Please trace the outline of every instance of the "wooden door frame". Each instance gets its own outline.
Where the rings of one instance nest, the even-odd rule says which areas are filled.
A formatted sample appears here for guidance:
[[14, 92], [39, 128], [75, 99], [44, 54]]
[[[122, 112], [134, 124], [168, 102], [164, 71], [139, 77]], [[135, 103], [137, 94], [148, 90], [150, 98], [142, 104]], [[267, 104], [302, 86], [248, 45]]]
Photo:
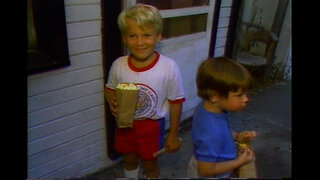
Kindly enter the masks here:
[[[230, 22], [229, 20], [228, 32], [227, 34], [225, 47], [224, 56], [231, 58], [232, 57], [233, 45], [235, 41], [237, 23], [240, 7], [242, 0], [233, 0], [231, 7]], [[218, 29], [218, 25], [220, 16], [221, 2], [221, 0], [216, 0], [215, 4], [213, 21], [212, 26], [212, 31], [210, 41], [208, 57], [213, 58], [214, 56], [216, 40], [217, 33]]]
[[217, 33], [218, 27], [219, 17], [221, 5], [221, 0], [216, 0], [215, 3], [213, 18], [213, 20], [211, 32], [211, 36], [209, 45], [209, 49], [208, 56], [209, 58], [213, 58], [214, 56], [216, 40]]
[[224, 53], [226, 57], [231, 58], [232, 58], [234, 46], [236, 35], [238, 21], [240, 9], [241, 8], [242, 0], [233, 0], [231, 8], [231, 11], [229, 24], [227, 36], [225, 48], [225, 52]]
[[[117, 1], [103, 0], [101, 2], [102, 26], [102, 51], [103, 63], [104, 83], [106, 83], [108, 78], [108, 74], [112, 64], [116, 59], [124, 54], [123, 49], [121, 37], [121, 33], [118, 27], [117, 22], [117, 18], [121, 11], [121, 1], [115, 0]], [[116, 122], [114, 116], [110, 112], [107, 102], [105, 98], [105, 117], [106, 135], [107, 151], [108, 157], [112, 160], [118, 159], [122, 155], [116, 151], [113, 146], [114, 142]]]

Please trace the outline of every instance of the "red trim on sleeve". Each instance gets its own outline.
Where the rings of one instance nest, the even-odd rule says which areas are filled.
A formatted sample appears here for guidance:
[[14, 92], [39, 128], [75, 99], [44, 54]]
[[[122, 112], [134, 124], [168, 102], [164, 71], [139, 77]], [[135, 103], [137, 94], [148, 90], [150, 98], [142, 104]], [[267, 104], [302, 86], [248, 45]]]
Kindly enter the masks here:
[[183, 98], [181, 99], [173, 100], [169, 100], [169, 103], [172, 104], [177, 104], [182, 103], [187, 99]]

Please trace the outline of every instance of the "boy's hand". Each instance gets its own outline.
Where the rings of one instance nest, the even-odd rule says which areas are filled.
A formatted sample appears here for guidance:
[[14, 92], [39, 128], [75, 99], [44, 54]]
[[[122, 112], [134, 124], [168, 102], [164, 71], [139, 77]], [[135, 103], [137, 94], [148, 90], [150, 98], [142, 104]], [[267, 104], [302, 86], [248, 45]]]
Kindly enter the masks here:
[[242, 132], [238, 134], [236, 141], [241, 142], [249, 141], [255, 138], [256, 138], [257, 135], [255, 131], [242, 131]]
[[180, 140], [178, 136], [171, 136], [169, 134], [166, 140], [165, 145], [166, 152], [171, 153], [176, 151], [179, 150], [179, 149], [181, 145], [181, 138]]
[[243, 150], [239, 156], [240, 157], [238, 157], [241, 162], [243, 162], [243, 164], [249, 163], [250, 161], [254, 160], [255, 156], [254, 152], [248, 148], [247, 148]]
[[116, 91], [114, 90], [110, 90], [112, 89], [105, 88], [105, 97], [108, 103], [110, 111], [113, 116], [117, 117], [117, 110], [118, 112], [117, 108], [118, 104], [116, 100]]

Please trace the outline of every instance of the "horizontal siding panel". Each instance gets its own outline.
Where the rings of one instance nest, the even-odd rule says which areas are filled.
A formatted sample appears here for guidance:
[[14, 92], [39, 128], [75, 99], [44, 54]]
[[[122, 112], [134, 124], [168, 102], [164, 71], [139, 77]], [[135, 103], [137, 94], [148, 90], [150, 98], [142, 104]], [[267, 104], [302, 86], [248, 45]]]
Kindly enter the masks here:
[[99, 4], [101, 0], [65, 0], [65, 6], [74, 5], [89, 4]]
[[94, 165], [97, 163], [104, 161], [110, 161], [107, 157], [106, 149], [100, 149], [102, 150], [98, 153], [91, 156], [88, 156], [84, 159], [78, 162], [63, 168], [57, 171], [55, 171], [47, 175], [40, 177], [45, 179], [62, 178], [79, 178], [84, 175], [78, 173], [82, 171], [82, 170]]
[[232, 6], [232, 1], [234, 0], [222, 0], [221, 3], [221, 7], [228, 7]]
[[232, 8], [221, 8], [220, 11], [219, 17], [221, 18], [226, 17], [230, 17], [231, 9]]
[[223, 47], [219, 47], [221, 48], [216, 48], [214, 53], [214, 57], [224, 56], [224, 54], [225, 48]]
[[97, 20], [101, 20], [101, 8], [100, 4], [90, 4], [88, 5], [65, 6], [65, 11], [66, 21], [67, 23], [83, 21]]
[[59, 74], [52, 76], [46, 76], [42, 78], [31, 80], [28, 81], [28, 96], [32, 96], [40, 94], [48, 91], [52, 91], [58, 89], [74, 85], [102, 78], [103, 77], [102, 68], [101, 66], [92, 66], [94, 67], [90, 67], [60, 74]]
[[79, 98], [100, 92], [103, 88], [104, 87], [104, 83], [102, 79], [97, 79], [99, 80], [89, 81], [89, 82], [73, 86], [52, 91], [47, 92], [36, 96], [31, 96], [28, 100], [28, 112], [30, 112], [52, 106]]
[[228, 28], [218, 28], [217, 34], [217, 38], [224, 37], [228, 36], [227, 35]]
[[226, 37], [222, 37], [224, 38], [217, 38], [216, 41], [216, 48], [220, 47], [225, 46], [226, 41]]
[[93, 51], [101, 50], [101, 36], [99, 35], [100, 36], [95, 36], [82, 38], [78, 39], [70, 40], [68, 41], [69, 55], [74, 55], [88, 52]]
[[227, 27], [228, 27], [230, 19], [231, 18], [220, 18], [218, 24], [218, 28]]
[[85, 37], [92, 36], [101, 35], [101, 21], [90, 21], [86, 22], [72, 23], [67, 24], [67, 31], [68, 39], [72, 39]]
[[45, 123], [41, 125], [33, 127], [28, 129], [28, 142], [30, 142], [35, 141], [35, 140], [64, 130], [73, 127], [100, 117], [104, 117], [104, 110], [105, 110], [103, 105], [95, 107], [73, 114], [57, 120], [51, 121], [49, 123]]
[[102, 65], [102, 53], [99, 49], [99, 51], [91, 52], [70, 56], [70, 60], [72, 64], [72, 69], [69, 70], [76, 70], [87, 67], [100, 65], [101, 67]]
[[68, 154], [79, 149], [85, 148], [86, 147], [90, 145], [103, 140], [106, 139], [106, 133], [105, 128], [97, 131], [95, 131], [84, 136], [82, 136], [66, 143], [62, 144], [50, 149], [45, 150], [39, 153], [29, 156], [28, 157], [28, 170], [29, 170], [35, 167], [43, 164], [47, 162], [58, 158], [66, 154]]
[[106, 149], [106, 140], [99, 142], [86, 147], [73, 152], [60, 157], [60, 158], [55, 159], [44, 164], [38, 167], [32, 169], [28, 171], [29, 177], [40, 177], [47, 174], [60, 169], [64, 167], [82, 160], [89, 156], [94, 155], [101, 151], [101, 150]]
[[70, 60], [72, 64], [72, 68], [69, 69], [71, 70], [78, 70], [87, 67], [95, 66], [99, 65], [102, 66], [102, 53], [99, 49], [98, 51], [85, 53], [83, 54], [74, 55], [70, 56]]
[[81, 98], [65, 103], [54, 106], [34, 112], [30, 113], [28, 113], [28, 128], [56, 119], [65, 117], [74, 113], [86, 110], [87, 109], [104, 104], [104, 92], [100, 92], [102, 93], [99, 93], [88, 96]]
[[28, 155], [31, 155], [42, 151], [48, 149], [52, 148], [60, 144], [62, 144], [77, 138], [98, 130], [104, 128], [104, 118], [100, 118], [84, 123], [80, 125], [49, 136], [39, 139], [30, 143], [28, 143]]
[[35, 74], [35, 75], [28, 76], [28, 81], [32, 81], [34, 80], [43, 78], [56, 75], [81, 69], [86, 68], [91, 66], [95, 66], [99, 65], [102, 66], [102, 52], [100, 51], [94, 51], [96, 52], [91, 52], [82, 54], [74, 55], [69, 57], [71, 65], [64, 68], [61, 68], [53, 71], [49, 71], [44, 73]]

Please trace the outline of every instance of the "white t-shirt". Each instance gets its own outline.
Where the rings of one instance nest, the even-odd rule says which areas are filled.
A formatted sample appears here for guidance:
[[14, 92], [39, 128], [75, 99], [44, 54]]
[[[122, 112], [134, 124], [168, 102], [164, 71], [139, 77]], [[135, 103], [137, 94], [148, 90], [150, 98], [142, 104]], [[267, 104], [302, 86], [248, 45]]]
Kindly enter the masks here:
[[175, 61], [168, 57], [162, 55], [156, 52], [156, 57], [152, 64], [146, 67], [142, 68], [138, 68], [133, 65], [132, 62], [131, 56], [124, 56], [120, 57], [115, 61], [113, 63], [110, 70], [108, 80], [106, 84], [107, 88], [115, 90], [115, 87], [120, 83], [133, 83], [140, 88], [138, 99], [137, 109], [135, 115], [135, 120], [142, 119], [158, 119], [164, 117], [168, 111], [169, 107], [169, 103], [181, 103], [185, 101], [183, 86], [181, 77], [179, 69]]

